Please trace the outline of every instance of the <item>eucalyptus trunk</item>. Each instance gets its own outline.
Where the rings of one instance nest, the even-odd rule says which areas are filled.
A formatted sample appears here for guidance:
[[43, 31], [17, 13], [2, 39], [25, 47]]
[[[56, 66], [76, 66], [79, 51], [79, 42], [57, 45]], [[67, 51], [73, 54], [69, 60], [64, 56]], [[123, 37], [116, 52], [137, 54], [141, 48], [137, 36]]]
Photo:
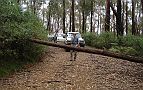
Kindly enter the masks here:
[[126, 0], [126, 36], [128, 33], [128, 1]]
[[66, 19], [65, 14], [65, 0], [63, 0], [63, 33], [65, 33], [65, 17]]
[[74, 20], [75, 16], [74, 11], [74, 6], [75, 0], [72, 0], [72, 32], [75, 32], [75, 18]]
[[136, 22], [135, 24], [135, 5], [134, 0], [132, 0], [132, 35], [136, 35], [136, 31], [135, 26]]
[[106, 0], [106, 11], [105, 24], [105, 31], [110, 31], [110, 0]]
[[93, 0], [91, 0], [91, 13], [90, 11], [91, 15], [91, 19], [90, 23], [91, 21], [90, 28], [90, 32], [93, 32], [93, 24], [92, 19], [93, 21]]
[[120, 36], [118, 35], [123, 36], [123, 31], [124, 33], [123, 26], [122, 17], [121, 10], [122, 12], [121, 8], [122, 10], [121, 0], [117, 0], [117, 9], [116, 22], [117, 36]]

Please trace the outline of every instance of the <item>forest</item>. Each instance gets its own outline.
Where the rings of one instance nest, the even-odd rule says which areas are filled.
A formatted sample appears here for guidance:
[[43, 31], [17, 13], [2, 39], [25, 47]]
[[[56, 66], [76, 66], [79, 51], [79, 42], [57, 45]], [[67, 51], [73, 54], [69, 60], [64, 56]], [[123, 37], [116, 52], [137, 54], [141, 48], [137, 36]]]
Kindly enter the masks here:
[[[0, 0], [0, 90], [143, 90], [143, 0]], [[69, 32], [72, 33], [78, 32], [80, 38], [75, 40], [83, 40], [83, 48], [79, 44], [74, 46], [65, 44], [65, 42], [56, 42], [50, 41], [49, 36], [55, 35], [58, 33], [64, 35], [68, 34]]]
[[9, 74], [9, 72], [14, 71], [20, 68], [25, 64], [30, 63], [34, 63], [44, 51], [46, 47], [42, 45], [38, 45], [29, 41], [29, 39], [38, 39], [47, 40], [47, 35], [56, 32], [60, 32], [65, 33], [69, 31], [73, 32], [77, 31], [81, 33], [83, 38], [84, 38], [87, 46], [89, 46], [100, 49], [105, 49], [113, 52], [122, 53], [134, 56], [142, 57], [143, 53], [143, 29], [142, 24], [143, 18], [143, 0], [0, 0], [0, 58], [0, 66], [2, 66], [0, 69], [0, 76], [4, 76], [5, 74]]

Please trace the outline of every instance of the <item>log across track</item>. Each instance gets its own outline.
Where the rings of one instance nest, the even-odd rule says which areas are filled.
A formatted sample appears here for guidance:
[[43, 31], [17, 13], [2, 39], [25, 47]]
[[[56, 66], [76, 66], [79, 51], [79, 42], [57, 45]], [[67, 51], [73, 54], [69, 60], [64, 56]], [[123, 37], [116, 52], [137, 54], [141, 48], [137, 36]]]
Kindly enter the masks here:
[[49, 48], [45, 54], [38, 63], [26, 67], [20, 71], [15, 73], [11, 75], [0, 79], [0, 90], [143, 90], [143, 64], [139, 63], [130, 62], [125, 60], [94, 54], [85, 53], [81, 52], [78, 52], [78, 55], [76, 61], [70, 61], [70, 54], [69, 52], [65, 52], [64, 49], [63, 49], [56, 47], [50, 47], [49, 45]]

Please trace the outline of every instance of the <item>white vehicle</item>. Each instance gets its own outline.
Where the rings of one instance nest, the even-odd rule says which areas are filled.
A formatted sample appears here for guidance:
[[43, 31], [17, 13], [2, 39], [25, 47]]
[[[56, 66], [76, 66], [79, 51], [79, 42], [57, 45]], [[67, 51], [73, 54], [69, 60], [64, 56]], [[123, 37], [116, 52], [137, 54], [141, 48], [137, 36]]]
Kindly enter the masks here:
[[48, 35], [48, 40], [51, 41], [53, 41], [54, 37], [54, 34], [48, 34], [47, 37]]
[[64, 34], [62, 33], [58, 33], [57, 36], [57, 42], [64, 42], [65, 41]]
[[73, 38], [73, 33], [76, 33], [77, 38], [78, 36], [80, 46], [83, 47], [85, 46], [85, 40], [82, 38], [80, 33], [78, 32], [67, 32], [66, 34], [66, 38], [64, 43], [67, 45], [70, 45], [71, 44], [72, 36]]

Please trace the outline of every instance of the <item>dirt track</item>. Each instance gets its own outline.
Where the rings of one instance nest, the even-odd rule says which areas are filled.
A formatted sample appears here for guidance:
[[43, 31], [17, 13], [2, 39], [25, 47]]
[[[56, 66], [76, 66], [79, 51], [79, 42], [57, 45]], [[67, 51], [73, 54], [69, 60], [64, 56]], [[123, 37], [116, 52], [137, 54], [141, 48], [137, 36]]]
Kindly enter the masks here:
[[31, 68], [24, 69], [10, 76], [0, 79], [0, 90], [143, 90], [143, 64], [134, 63], [126, 61], [119, 59], [112, 58], [99, 55], [96, 55], [84, 53], [78, 53], [77, 60], [75, 61], [70, 61], [70, 53], [66, 52], [62, 49], [51, 47], [49, 47], [49, 49], [46, 54], [42, 59], [41, 62], [40, 62], [35, 65], [30, 67]]

